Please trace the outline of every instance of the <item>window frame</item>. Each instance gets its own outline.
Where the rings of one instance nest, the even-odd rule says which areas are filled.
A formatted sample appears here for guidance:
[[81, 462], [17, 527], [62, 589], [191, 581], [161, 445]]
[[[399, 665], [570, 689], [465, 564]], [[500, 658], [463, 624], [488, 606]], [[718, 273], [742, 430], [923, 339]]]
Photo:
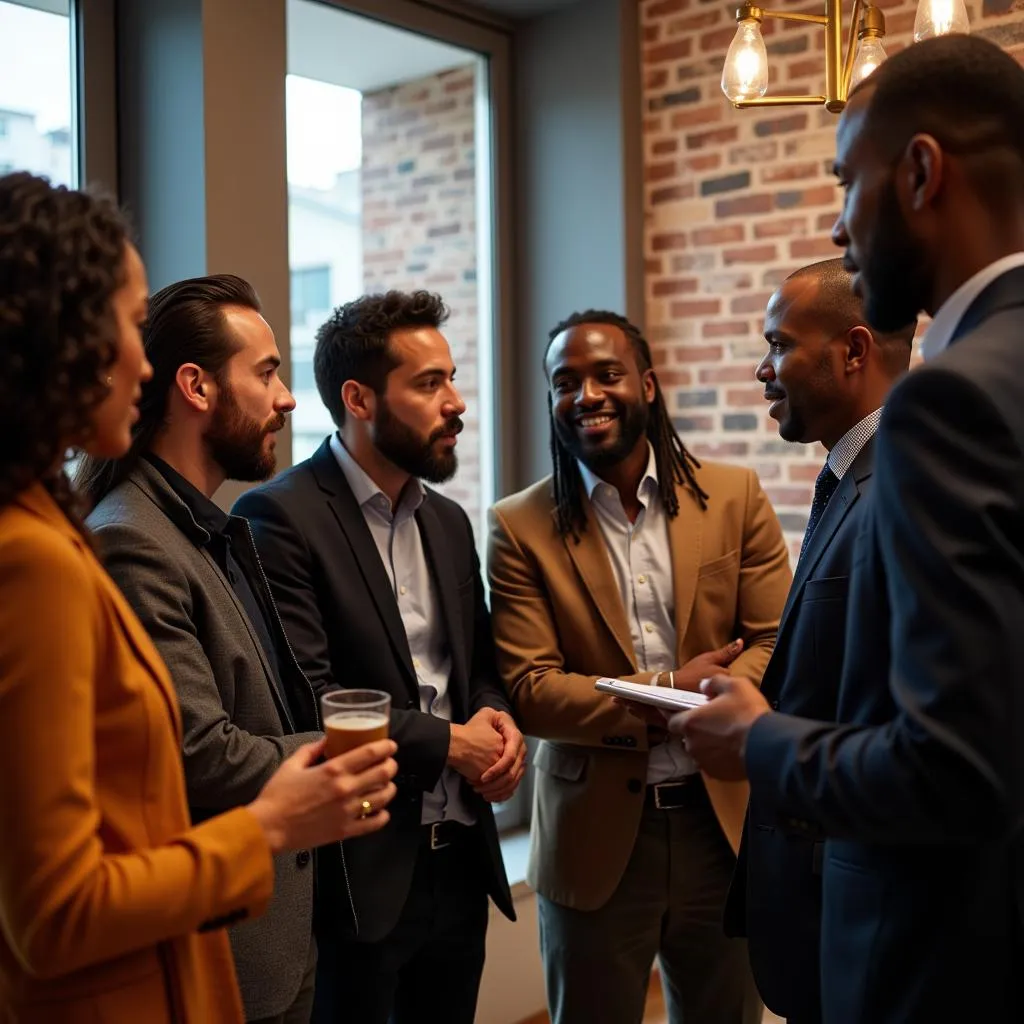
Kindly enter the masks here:
[[76, 150], [79, 182], [82, 187], [100, 187], [119, 199], [117, 112], [117, 50], [115, 0], [71, 0], [71, 20], [73, 36], [73, 54], [76, 64], [73, 77], [73, 105], [74, 109], [73, 140]]
[[[491, 316], [490, 331], [481, 331], [482, 338], [489, 336], [489, 350], [479, 355], [481, 407], [491, 409], [490, 418], [481, 417], [481, 521], [473, 524], [480, 551], [486, 549], [486, 516], [488, 505], [517, 486], [519, 469], [514, 431], [515, 405], [513, 388], [502, 388], [498, 382], [514, 379], [516, 364], [514, 356], [515, 320], [512, 298], [514, 291], [514, 226], [513, 209], [514, 182], [511, 62], [513, 30], [482, 11], [476, 16], [410, 0], [317, 0], [329, 6], [477, 53], [486, 72], [481, 90], [489, 102], [487, 117], [490, 144], [488, 164], [483, 171], [488, 175], [491, 207], [486, 225], [477, 205], [478, 259], [481, 239], [489, 234], [489, 263], [481, 291], [490, 297]], [[526, 777], [514, 798], [495, 812], [499, 831], [509, 831], [529, 825], [532, 779]], [[482, 122], [478, 112], [478, 131]]]

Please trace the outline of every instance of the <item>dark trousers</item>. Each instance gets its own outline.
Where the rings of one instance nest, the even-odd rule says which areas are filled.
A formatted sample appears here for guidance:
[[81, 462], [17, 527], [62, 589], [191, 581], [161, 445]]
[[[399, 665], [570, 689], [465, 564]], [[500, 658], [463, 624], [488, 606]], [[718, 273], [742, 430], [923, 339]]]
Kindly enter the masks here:
[[313, 1024], [473, 1024], [484, 961], [488, 906], [482, 872], [480, 846], [475, 829], [459, 829], [460, 839], [444, 849], [432, 850], [426, 837], [418, 854], [408, 898], [394, 931], [378, 943], [342, 942], [322, 932], [318, 937], [319, 954]]
[[763, 1010], [752, 979], [745, 940], [726, 938], [723, 928], [723, 907], [736, 860], [719, 826], [699, 775], [692, 780], [683, 806], [668, 811], [645, 807], [633, 852], [617, 890], [604, 906], [594, 911], [577, 911], [538, 896], [541, 942], [551, 1019], [556, 1024], [641, 1024], [653, 963], [658, 957], [670, 1024], [758, 1024]]
[[313, 1008], [317, 958], [317, 943], [311, 939], [308, 963], [298, 992], [290, 1007], [281, 1014], [266, 1018], [250, 1021], [249, 1024], [310, 1024]]

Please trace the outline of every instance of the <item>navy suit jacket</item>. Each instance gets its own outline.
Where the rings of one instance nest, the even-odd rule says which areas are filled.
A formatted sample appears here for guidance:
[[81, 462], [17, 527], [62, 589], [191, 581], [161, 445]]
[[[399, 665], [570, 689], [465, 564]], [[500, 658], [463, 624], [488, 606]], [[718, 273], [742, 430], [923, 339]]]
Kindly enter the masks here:
[[905, 378], [889, 397], [876, 439], [874, 485], [854, 559], [846, 653], [836, 725], [785, 715], [764, 715], [752, 729], [747, 746], [747, 769], [758, 799], [782, 825], [810, 836], [827, 836], [823, 870], [822, 995], [825, 1024], [921, 1024], [950, 1020], [1005, 1022], [1020, 1018], [1019, 984], [1024, 888], [1024, 383], [1019, 367], [1024, 328], [1024, 267], [1003, 274], [972, 303], [949, 349]]
[[[822, 842], [781, 826], [757, 790], [752, 793], [735, 875], [726, 906], [726, 931], [731, 935], [746, 935], [757, 987], [769, 1008], [779, 1015], [806, 1022], [820, 1019], [819, 950]], [[817, 719], [834, 720], [843, 660], [850, 575], [854, 546], [872, 477], [874, 440], [870, 438], [841, 480], [799, 562], [781, 619], [775, 649], [763, 677], [762, 692], [777, 711]]]

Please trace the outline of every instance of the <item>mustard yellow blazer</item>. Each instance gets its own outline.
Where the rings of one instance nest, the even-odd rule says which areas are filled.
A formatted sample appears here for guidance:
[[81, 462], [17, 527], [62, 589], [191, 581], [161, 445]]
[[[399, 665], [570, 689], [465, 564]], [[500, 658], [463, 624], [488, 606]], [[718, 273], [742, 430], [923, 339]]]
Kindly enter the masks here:
[[43, 487], [36, 484], [0, 511], [0, 1024], [216, 1024], [244, 1021], [225, 925], [263, 910], [273, 890], [272, 860], [261, 830], [248, 810], [236, 809], [193, 828], [189, 820], [180, 754], [182, 724], [168, 671], [137, 619], [82, 538]]

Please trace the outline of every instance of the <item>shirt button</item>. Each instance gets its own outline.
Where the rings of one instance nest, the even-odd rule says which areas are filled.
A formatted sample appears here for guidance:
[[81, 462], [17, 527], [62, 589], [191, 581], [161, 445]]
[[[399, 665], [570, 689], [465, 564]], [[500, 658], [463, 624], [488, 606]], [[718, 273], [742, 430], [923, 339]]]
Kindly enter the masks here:
[[648, 623], [644, 626], [645, 631], [649, 634], [654, 632], [654, 628], [652, 624]]
[[401, 595], [405, 595], [407, 592], [407, 586], [404, 585], [400, 586], [399, 591]]
[[418, 658], [413, 660], [413, 664], [414, 668], [419, 669], [421, 668], [421, 663], [419, 659]]
[[642, 585], [646, 582], [646, 575], [642, 574], [638, 576], [638, 583]]

